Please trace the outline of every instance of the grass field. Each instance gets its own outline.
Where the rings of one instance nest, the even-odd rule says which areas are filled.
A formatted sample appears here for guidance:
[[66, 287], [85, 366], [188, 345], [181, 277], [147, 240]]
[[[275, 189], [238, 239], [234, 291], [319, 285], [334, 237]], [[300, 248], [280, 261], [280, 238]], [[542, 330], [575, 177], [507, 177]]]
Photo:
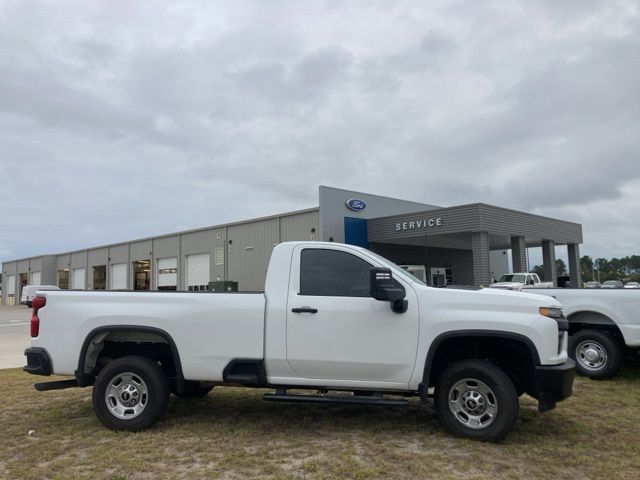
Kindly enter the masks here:
[[367, 479], [371, 478], [558, 479], [636, 479], [640, 478], [640, 368], [626, 369], [615, 381], [599, 382], [577, 378], [573, 396], [550, 413], [538, 414], [534, 401], [526, 397], [521, 400], [521, 419], [516, 430], [501, 444], [488, 444], [452, 438], [440, 427], [433, 411], [415, 402], [407, 409], [381, 409], [374, 407], [279, 404], [261, 401], [262, 390], [217, 388], [203, 400], [171, 399], [167, 416], [152, 429], [141, 433], [111, 432], [100, 425], [91, 408], [91, 388], [36, 393], [31, 384], [37, 379], [18, 370], [0, 370], [2, 397], [0, 404], [0, 479], [147, 479], [252, 478]]

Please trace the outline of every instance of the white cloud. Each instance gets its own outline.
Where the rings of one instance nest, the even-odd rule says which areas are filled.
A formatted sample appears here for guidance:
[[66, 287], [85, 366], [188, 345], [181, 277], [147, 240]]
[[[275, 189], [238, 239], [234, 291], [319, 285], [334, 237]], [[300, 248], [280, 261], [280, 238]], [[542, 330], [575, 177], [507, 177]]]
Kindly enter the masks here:
[[109, 2], [0, 2], [0, 202], [3, 212], [0, 245], [1, 259], [67, 250], [316, 205], [317, 184], [328, 184], [444, 205], [481, 201], [582, 222], [586, 238], [581, 252], [600, 257], [638, 253], [640, 230], [633, 220], [638, 212], [640, 85], [640, 14], [636, 1], [492, 2], [288, 2], [271, 2], [139, 2], [126, 6]]

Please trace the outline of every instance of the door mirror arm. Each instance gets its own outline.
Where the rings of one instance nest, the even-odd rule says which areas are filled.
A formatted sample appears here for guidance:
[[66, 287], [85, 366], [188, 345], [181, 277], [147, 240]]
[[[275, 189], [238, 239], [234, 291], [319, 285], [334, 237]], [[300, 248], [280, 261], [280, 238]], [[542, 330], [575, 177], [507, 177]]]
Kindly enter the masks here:
[[396, 287], [393, 283], [393, 279], [391, 270], [387, 268], [371, 268], [370, 275], [370, 292], [372, 297], [377, 300], [390, 302], [392, 311], [399, 313], [405, 313], [408, 307], [408, 301], [404, 299], [406, 294], [403, 288]]

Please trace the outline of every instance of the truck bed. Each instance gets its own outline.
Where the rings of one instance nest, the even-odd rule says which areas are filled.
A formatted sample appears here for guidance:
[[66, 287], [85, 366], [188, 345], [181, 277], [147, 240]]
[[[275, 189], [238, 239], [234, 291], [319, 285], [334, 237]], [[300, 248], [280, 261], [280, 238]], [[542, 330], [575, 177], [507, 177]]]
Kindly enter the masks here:
[[[123, 327], [123, 331], [136, 327], [167, 332], [180, 352], [189, 352], [182, 360], [182, 371], [186, 380], [221, 381], [224, 367], [234, 358], [264, 358], [264, 323], [265, 297], [263, 293], [219, 293], [171, 292], [87, 291], [68, 291], [49, 291], [38, 294], [47, 298], [46, 306], [39, 311], [40, 330], [37, 338], [32, 339], [33, 348], [46, 345], [54, 361], [53, 374], [73, 375], [79, 364], [77, 348], [94, 331], [106, 325]], [[160, 341], [157, 336], [149, 335], [149, 341]], [[55, 318], [55, 322], [47, 320]]]

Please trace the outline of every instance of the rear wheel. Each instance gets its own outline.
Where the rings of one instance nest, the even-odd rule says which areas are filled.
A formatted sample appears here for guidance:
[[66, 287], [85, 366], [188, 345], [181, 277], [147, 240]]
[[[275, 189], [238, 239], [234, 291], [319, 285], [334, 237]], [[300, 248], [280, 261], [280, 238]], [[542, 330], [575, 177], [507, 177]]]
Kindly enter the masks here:
[[595, 330], [582, 330], [571, 336], [569, 347], [569, 356], [576, 361], [576, 370], [578, 374], [589, 377], [593, 379], [609, 379], [616, 375], [622, 366], [622, 352], [618, 343], [615, 338], [606, 332]]
[[519, 403], [517, 391], [511, 379], [499, 368], [488, 361], [480, 360], [467, 360], [453, 363], [441, 374], [436, 385], [435, 400], [437, 414], [444, 427], [453, 435], [485, 441], [500, 441], [515, 427], [519, 414]]
[[127, 356], [115, 360], [107, 365], [100, 373], [97, 378], [93, 390], [93, 406], [99, 420], [107, 427], [114, 430], [141, 431], [153, 425], [164, 413], [167, 407], [169, 391], [169, 384], [165, 374], [156, 362], [148, 358], [139, 356]]

